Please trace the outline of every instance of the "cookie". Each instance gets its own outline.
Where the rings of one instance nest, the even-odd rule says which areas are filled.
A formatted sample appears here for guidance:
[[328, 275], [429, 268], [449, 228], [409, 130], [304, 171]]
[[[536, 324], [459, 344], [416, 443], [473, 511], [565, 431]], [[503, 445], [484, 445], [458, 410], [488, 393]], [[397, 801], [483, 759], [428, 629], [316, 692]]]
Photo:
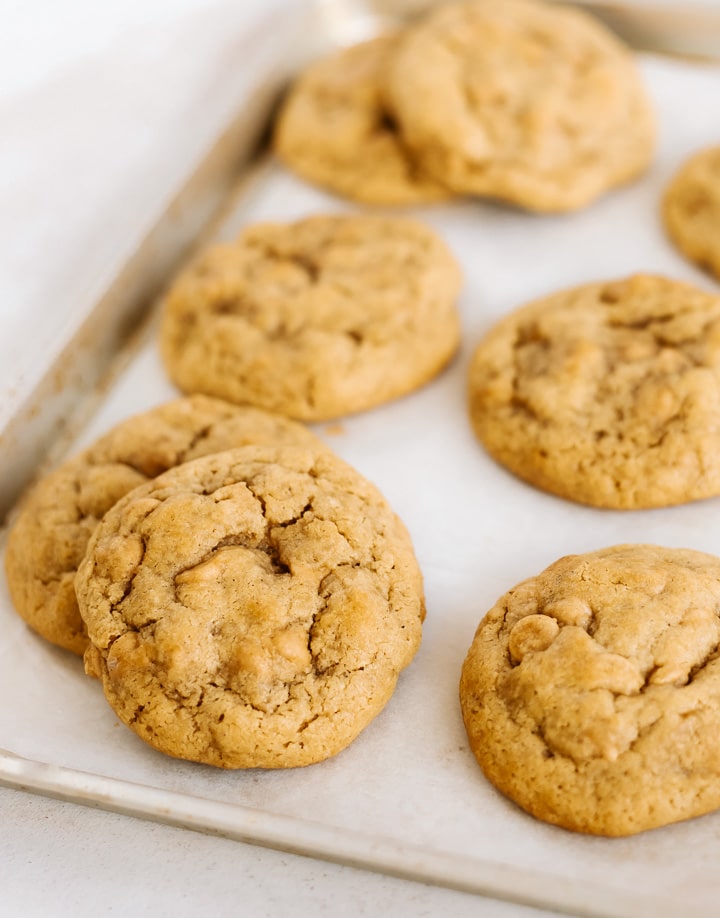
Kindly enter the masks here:
[[340, 51], [310, 66], [294, 84], [281, 110], [274, 134], [274, 146], [278, 155], [289, 168], [307, 180], [336, 193], [360, 202], [378, 205], [408, 205], [445, 199], [451, 194], [444, 186], [424, 174], [404, 146], [383, 99], [382, 85], [385, 68], [397, 41], [396, 36], [384, 36]]
[[703, 814], [720, 807], [720, 559], [700, 552], [647, 545], [625, 545], [560, 559], [537, 576], [525, 581], [503, 596], [480, 624], [462, 669], [459, 697], [471, 748], [487, 778], [501, 791], [534, 816], [567, 829], [608, 836], [628, 835]]
[[720, 146], [701, 151], [688, 160], [681, 168], [668, 187], [663, 200], [663, 216], [666, 229], [673, 242], [686, 257], [708, 271], [720, 280]]
[[471, 363], [469, 375], [469, 412], [476, 435], [494, 458], [530, 484], [560, 496], [594, 506], [621, 509], [659, 507], [720, 495], [720, 299], [692, 286], [657, 276], [639, 276], [615, 282], [594, 284], [559, 292], [519, 309], [496, 325], [478, 346]]
[[179, 388], [252, 404], [304, 420], [323, 420], [361, 411], [409, 393], [435, 376], [453, 356], [459, 344], [459, 321], [455, 303], [460, 283], [459, 267], [441, 240], [424, 225], [404, 219], [360, 215], [312, 217], [292, 224], [262, 224], [247, 228], [236, 242], [211, 247], [181, 275], [167, 295], [161, 334], [162, 353], [169, 375]]
[[609, 189], [628, 181], [647, 169], [653, 153], [655, 128], [651, 106], [631, 54], [610, 31], [583, 12], [526, 0], [474, 0], [442, 7], [405, 33], [388, 65], [386, 95], [405, 141], [422, 167], [456, 192], [492, 196], [534, 211], [568, 211], [586, 206]]
[[30, 627], [52, 643], [81, 655], [88, 644], [84, 624], [79, 613], [74, 588], [74, 577], [89, 540], [100, 519], [114, 503], [132, 489], [168, 469], [190, 459], [247, 443], [316, 446], [321, 442], [304, 426], [253, 408], [241, 408], [201, 395], [167, 403], [119, 424], [89, 448], [43, 479], [30, 494], [9, 534], [5, 562], [10, 595], [17, 611]]
[[226, 768], [278, 768], [311, 764], [340, 752], [381, 711], [393, 692], [399, 674], [418, 649], [424, 612], [421, 577], [407, 532], [376, 488], [328, 451], [247, 447], [197, 460], [174, 469], [129, 494], [107, 514], [94, 535], [76, 581], [78, 599], [92, 644], [85, 657], [88, 672], [101, 678], [106, 697], [122, 721], [154, 747], [170, 755]]

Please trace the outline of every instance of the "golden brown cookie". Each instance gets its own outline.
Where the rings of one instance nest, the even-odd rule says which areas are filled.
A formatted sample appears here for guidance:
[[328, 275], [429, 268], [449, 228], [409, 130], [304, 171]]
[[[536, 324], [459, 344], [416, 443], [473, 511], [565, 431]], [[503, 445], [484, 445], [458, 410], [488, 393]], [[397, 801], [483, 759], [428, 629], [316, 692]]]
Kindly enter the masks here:
[[668, 187], [663, 200], [663, 215], [666, 228], [671, 239], [685, 256], [720, 279], [720, 146], [698, 152], [683, 165]]
[[476, 435], [494, 458], [534, 486], [585, 504], [620, 509], [673, 505], [720, 494], [720, 299], [692, 286], [661, 277], [640, 275], [616, 282], [593, 284], [559, 292], [519, 309], [495, 326], [477, 348], [469, 372], [469, 411]]
[[528, 0], [475, 0], [443, 6], [404, 34], [388, 66], [387, 98], [405, 141], [423, 167], [457, 192], [493, 196], [536, 211], [565, 211], [583, 207], [609, 189], [633, 178], [648, 168], [654, 148], [654, 122], [651, 107], [631, 53], [606, 28], [583, 12]]
[[525, 581], [504, 595], [481, 622], [464, 664], [460, 685], [461, 706], [471, 748], [486, 776], [497, 788], [537, 818], [577, 831], [610, 836], [626, 835], [707, 813], [720, 806], [720, 559], [700, 552], [647, 545], [627, 545], [562, 558], [537, 576]]
[[201, 395], [170, 402], [124, 421], [98, 440], [95, 444], [48, 475], [33, 489], [9, 535], [5, 563], [11, 598], [20, 616], [39, 634], [59, 646], [81, 655], [87, 646], [87, 637], [75, 598], [74, 578], [90, 537], [102, 516], [118, 499], [143, 482], [184, 461], [232, 447], [253, 444], [318, 446], [321, 442], [301, 424], [250, 407], [242, 408]]
[[421, 171], [405, 148], [383, 100], [382, 86], [384, 71], [397, 40], [396, 36], [384, 36], [337, 52], [309, 67], [294, 84], [280, 113], [274, 136], [275, 150], [288, 167], [306, 179], [329, 190], [361, 202], [380, 205], [407, 205], [444, 199], [451, 195], [447, 189]]
[[377, 489], [328, 451], [247, 447], [193, 461], [174, 469], [129, 494], [107, 514], [94, 535], [76, 581], [78, 599], [91, 643], [85, 657], [87, 671], [102, 680], [106, 697], [120, 718], [150, 745], [173, 756], [227, 768], [301, 766], [339, 753], [381, 711], [393, 692], [400, 671], [412, 660], [420, 641], [424, 609], [421, 577], [407, 532]]
[[459, 267], [442, 241], [426, 226], [406, 219], [359, 216], [317, 216], [291, 224], [263, 224], [247, 228], [236, 242], [209, 248], [181, 275], [167, 295], [162, 330], [162, 352], [168, 372], [179, 388], [252, 404], [305, 420], [322, 420], [361, 411], [413, 391], [435, 376], [451, 358], [459, 343], [459, 321], [455, 303], [460, 283]]

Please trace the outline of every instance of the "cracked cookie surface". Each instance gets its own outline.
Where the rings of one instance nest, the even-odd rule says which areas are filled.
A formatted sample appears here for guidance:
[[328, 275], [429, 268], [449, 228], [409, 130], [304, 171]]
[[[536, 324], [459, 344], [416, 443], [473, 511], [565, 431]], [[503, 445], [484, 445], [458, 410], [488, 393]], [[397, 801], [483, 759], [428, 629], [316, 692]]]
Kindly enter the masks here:
[[720, 559], [699, 552], [646, 545], [626, 545], [560, 559], [536, 577], [524, 581], [500, 599], [479, 626], [462, 670], [460, 699], [471, 748], [486, 776], [498, 789], [536, 817], [572, 830], [611, 836], [631, 834], [709, 812], [720, 805]]
[[74, 578], [92, 533], [107, 509], [132, 489], [181, 462], [245, 444], [320, 445], [320, 441], [302, 425], [254, 408], [236, 406], [201, 395], [172, 401], [122, 422], [77, 456], [70, 459], [45, 478], [32, 490], [9, 534], [5, 562], [11, 599], [18, 613], [36, 632], [55, 644], [82, 656], [88, 642], [75, 595]]
[[683, 254], [720, 280], [720, 146], [698, 152], [683, 165], [668, 187], [663, 200], [663, 218], [669, 236]]
[[280, 113], [274, 136], [275, 150], [288, 167], [306, 179], [339, 194], [364, 203], [382, 205], [406, 205], [445, 199], [452, 193], [421, 171], [405, 147], [385, 105], [382, 86], [385, 69], [397, 41], [396, 36], [384, 36], [343, 50], [310, 66], [295, 82]]
[[208, 248], [178, 279], [166, 297], [162, 331], [162, 352], [170, 376], [183, 391], [195, 391], [252, 404], [304, 420], [322, 420], [364, 410], [413, 391], [438, 374], [457, 350], [459, 339], [459, 319], [455, 303], [460, 287], [460, 271], [453, 257], [439, 237], [423, 224], [399, 218], [355, 215], [313, 217], [290, 224], [262, 224], [248, 227], [236, 242]]
[[655, 128], [651, 107], [631, 53], [598, 22], [582, 12], [524, 0], [477, 0], [444, 6], [405, 33], [389, 63], [387, 83], [388, 102], [406, 143], [423, 167], [457, 192], [493, 196], [536, 211], [564, 211], [583, 207], [610, 188], [628, 181], [647, 169], [653, 153]]
[[91, 643], [85, 657], [87, 671], [102, 680], [106, 697], [120, 718], [148, 743], [170, 755], [226, 768], [299, 766], [317, 762], [342, 750], [381, 711], [393, 692], [400, 671], [410, 662], [419, 645], [424, 608], [421, 576], [407, 531], [377, 489], [328, 451], [247, 447], [200, 459], [174, 469], [129, 494], [107, 514], [94, 535], [75, 585]]
[[469, 411], [475, 433], [491, 455], [514, 473], [534, 486], [569, 499], [600, 507], [623, 509], [673, 505], [720, 494], [720, 299], [690, 285], [660, 277], [639, 275], [620, 281], [589, 285], [563, 291], [521, 308], [494, 327], [476, 349], [469, 372]]

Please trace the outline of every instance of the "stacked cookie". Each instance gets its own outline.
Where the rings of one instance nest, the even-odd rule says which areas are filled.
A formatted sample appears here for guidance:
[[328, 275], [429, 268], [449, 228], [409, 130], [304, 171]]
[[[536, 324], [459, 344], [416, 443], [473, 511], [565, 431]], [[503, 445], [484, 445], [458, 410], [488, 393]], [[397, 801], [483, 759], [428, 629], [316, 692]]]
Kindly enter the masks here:
[[251, 447], [212, 455], [178, 467], [130, 493], [107, 513], [91, 540], [76, 579], [77, 598], [91, 643], [85, 657], [87, 671], [101, 679], [106, 697], [121, 720], [155, 748], [171, 755], [226, 768], [302, 766], [317, 762], [343, 750], [389, 701], [399, 674], [416, 653], [424, 611], [421, 577], [407, 531], [376, 489], [326, 449], [305, 450]]
[[11, 597], [19, 614], [38, 634], [54, 644], [82, 656], [88, 644], [85, 624], [79, 612], [74, 585], [75, 575], [98, 523], [117, 501], [133, 489], [176, 466], [205, 455], [247, 445], [271, 445], [319, 449], [323, 443], [301, 424], [248, 406], [237, 407], [216, 399], [199, 395], [171, 402], [120, 423], [79, 455], [68, 460], [36, 486], [26, 500], [24, 507], [9, 536], [5, 561]]
[[201, 395], [161, 406], [122, 423], [79, 456], [68, 461], [33, 490], [10, 534], [6, 556], [7, 581], [17, 610], [33, 629], [55, 644], [85, 656], [86, 671], [101, 680], [106, 697], [120, 719], [151, 745], [170, 755], [227, 768], [296, 766], [316, 762], [342, 750], [389, 701], [400, 671], [410, 662], [419, 646], [424, 609], [422, 579], [407, 531], [379, 492], [300, 424], [251, 407], [237, 407]]
[[409, 204], [465, 194], [489, 196], [535, 211], [568, 211], [585, 206], [601, 194], [641, 174], [650, 163], [654, 144], [654, 116], [631, 53], [610, 33], [585, 13], [526, 0], [472, 0], [441, 6], [403, 32], [343, 51], [311, 67], [294, 85], [281, 112], [275, 134], [275, 148], [286, 164], [305, 178], [355, 200], [375, 204]]
[[295, 83], [279, 117], [275, 131], [275, 148], [285, 163], [302, 177], [339, 194], [369, 204], [409, 205], [442, 200], [451, 197], [449, 188], [420, 169], [403, 141], [386, 102], [383, 88], [385, 75], [392, 55], [398, 44], [398, 36], [384, 36], [341, 51], [312, 65]]

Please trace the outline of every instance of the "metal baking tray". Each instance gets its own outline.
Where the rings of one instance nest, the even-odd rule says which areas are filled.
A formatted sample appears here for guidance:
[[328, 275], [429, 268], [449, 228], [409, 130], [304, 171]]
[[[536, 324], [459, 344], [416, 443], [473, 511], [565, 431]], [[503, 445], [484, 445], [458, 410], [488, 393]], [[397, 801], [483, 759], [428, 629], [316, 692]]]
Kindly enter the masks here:
[[[619, 513], [580, 507], [534, 490], [497, 468], [474, 440], [466, 417], [465, 378], [469, 356], [482, 333], [513, 307], [560, 287], [652, 270], [712, 288], [712, 281], [683, 261], [666, 241], [658, 217], [658, 200], [667, 181], [687, 153], [720, 139], [720, 67], [645, 56], [641, 62], [661, 122], [658, 156], [650, 174], [578, 214], [543, 217], [470, 199], [411, 211], [442, 233], [464, 267], [462, 352], [444, 374], [412, 396], [316, 430], [342, 456], [377, 483], [409, 527], [426, 581], [428, 614], [421, 651], [403, 675], [387, 708], [347, 750], [327, 762], [296, 770], [225, 772], [163, 757], [119, 724], [79, 660], [46, 644], [28, 630], [12, 610], [4, 581], [0, 582], [0, 692], [13, 703], [0, 706], [0, 784], [431, 883], [577, 914], [634, 915], [713, 914], [720, 894], [720, 880], [715, 865], [720, 847], [720, 813], [626, 839], [581, 837], [533, 820], [496, 792], [484, 779], [467, 745], [456, 694], [460, 668], [478, 622], [501, 593], [562, 555], [622, 542], [650, 542], [720, 553], [720, 523], [714, 499], [673, 509]], [[164, 375], [157, 353], [157, 310], [149, 305], [188, 253], [206, 238], [231, 238], [247, 222], [353, 209], [350, 204], [302, 183], [274, 161], [267, 149], [268, 126], [286, 80], [304, 61], [334, 46], [370, 35], [400, 8], [385, 0], [379, 5], [326, 0], [291, 9], [241, 41], [243, 78], [224, 108], [237, 112], [216, 122], [215, 140], [156, 219], [104, 296], [86, 305], [83, 321], [59, 344], [57, 357], [33, 391], [6, 396], [0, 440], [0, 503], [11, 521], [20, 485], [93, 440], [117, 421], [177, 395]]]

